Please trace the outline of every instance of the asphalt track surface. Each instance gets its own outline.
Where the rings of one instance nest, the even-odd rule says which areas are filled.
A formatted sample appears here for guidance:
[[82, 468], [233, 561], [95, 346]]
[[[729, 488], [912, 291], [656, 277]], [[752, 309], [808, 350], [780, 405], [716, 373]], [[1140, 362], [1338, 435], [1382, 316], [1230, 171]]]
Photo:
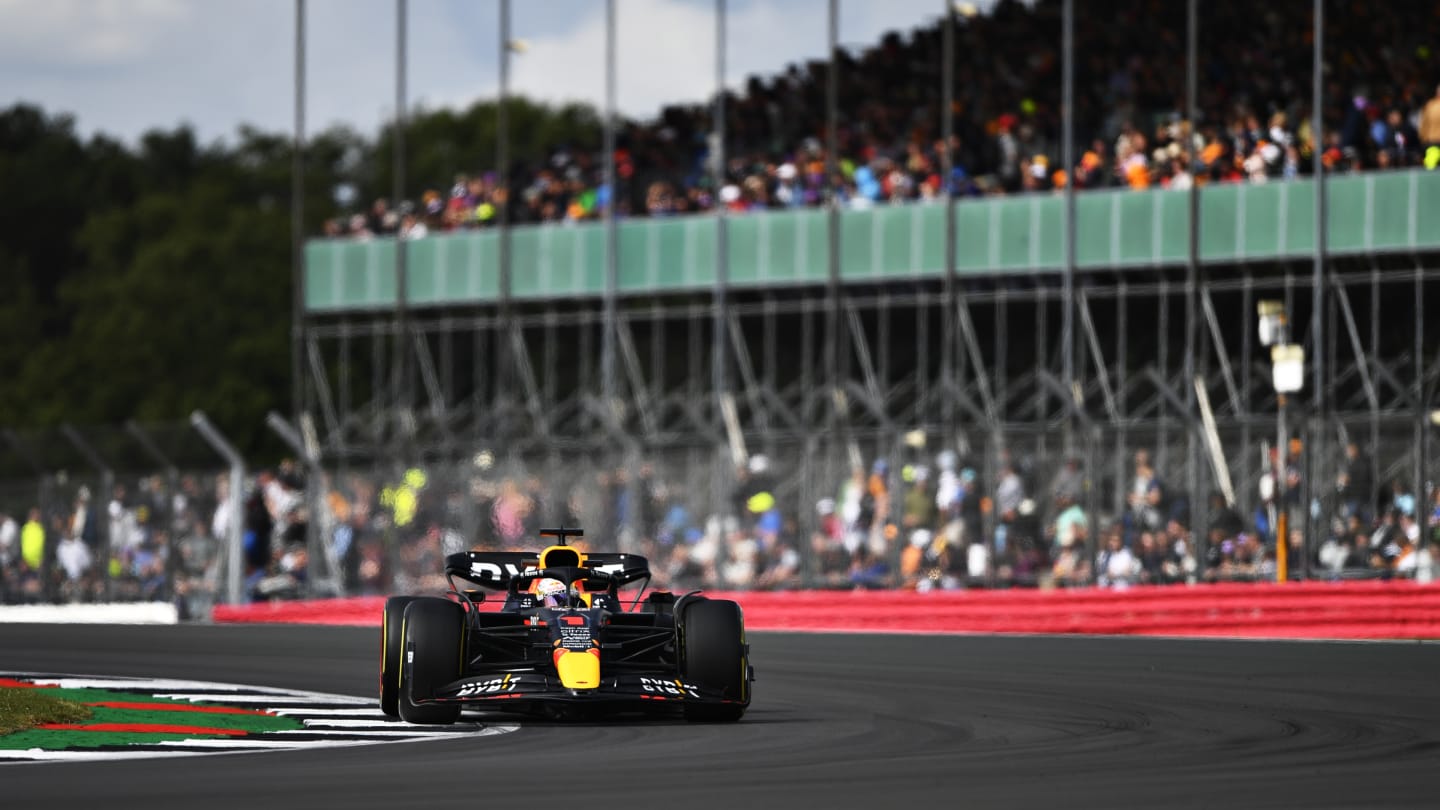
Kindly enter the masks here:
[[[237, 808], [592, 807], [785, 808], [896, 807], [923, 801], [934, 807], [1298, 807], [1309, 808], [1440, 807], [1440, 643], [1370, 644], [1096, 638], [750, 634], [757, 679], [751, 712], [737, 725], [693, 725], [668, 720], [586, 724], [523, 721], [520, 731], [495, 737], [354, 748], [119, 762], [20, 764], [0, 767], [0, 807]], [[132, 627], [0, 625], [0, 669], [199, 679], [364, 695], [375, 689], [378, 638], [370, 629], [281, 626]]]

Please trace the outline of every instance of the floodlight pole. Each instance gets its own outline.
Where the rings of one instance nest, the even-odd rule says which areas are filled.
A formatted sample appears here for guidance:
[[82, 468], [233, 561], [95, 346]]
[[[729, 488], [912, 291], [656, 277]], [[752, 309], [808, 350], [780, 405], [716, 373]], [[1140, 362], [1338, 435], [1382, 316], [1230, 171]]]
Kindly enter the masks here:
[[1075, 278], [1077, 260], [1076, 241], [1076, 202], [1074, 142], [1074, 31], [1075, 17], [1074, 0], [1064, 0], [1063, 10], [1062, 145], [1063, 169], [1066, 173], [1064, 245], [1065, 255], [1062, 276], [1062, 371], [1065, 390], [1062, 396], [1066, 401], [1063, 441], [1064, 452], [1067, 457], [1074, 455], [1073, 413], [1078, 405], [1075, 394], [1074, 342]]
[[[715, 278], [712, 290], [712, 344], [711, 348], [712, 396], [717, 413], [723, 420], [727, 413], [729, 374], [727, 349], [729, 257], [727, 209], [720, 195], [726, 184], [726, 94], [727, 0], [715, 0], [715, 95], [712, 126], [714, 142], [712, 190], [715, 222]], [[715, 474], [712, 478], [711, 496], [712, 507], [718, 511], [723, 501], [727, 478]], [[724, 449], [717, 447], [717, 456], [725, 453]]]
[[[397, 219], [397, 228], [394, 238], [395, 258], [394, 269], [396, 293], [394, 359], [391, 384], [392, 404], [400, 435], [402, 458], [409, 458], [409, 421], [399, 419], [406, 396], [409, 348], [407, 340], [410, 329], [407, 287], [408, 268], [406, 243], [400, 231], [400, 221]], [[405, 193], [405, 138], [407, 95], [407, 0], [396, 0], [396, 24], [395, 99], [394, 138], [392, 144], [393, 173], [392, 204], [398, 208], [401, 204]]]
[[1324, 375], [1324, 345], [1322, 338], [1324, 295], [1324, 269], [1327, 262], [1328, 222], [1327, 188], [1323, 162], [1323, 80], [1324, 0], [1314, 0], [1313, 9], [1312, 119], [1311, 124], [1313, 142], [1312, 157], [1315, 180], [1315, 249], [1313, 258], [1312, 301], [1310, 336], [1312, 343], [1311, 418], [1307, 421], [1313, 428], [1309, 433], [1310, 440], [1303, 450], [1306, 473], [1302, 482], [1305, 495], [1302, 512], [1302, 521], [1304, 526], [1302, 571], [1306, 580], [1310, 579], [1314, 529], [1317, 524], [1311, 517], [1310, 499], [1317, 490], [1315, 476], [1319, 474], [1325, 435], [1324, 416], [1325, 401], [1323, 385]]
[[509, 339], [513, 326], [512, 302], [513, 286], [511, 229], [511, 208], [514, 203], [510, 182], [509, 104], [510, 56], [512, 45], [510, 0], [499, 0], [499, 90], [496, 108], [497, 113], [496, 148], [495, 160], [499, 186], [505, 192], [505, 202], [497, 210], [498, 220], [499, 332], [496, 342], [496, 391], [507, 411], [513, 386], [511, 382], [512, 356]]
[[[1188, 161], [1186, 168], [1191, 180], [1188, 192], [1188, 229], [1185, 298], [1185, 365], [1187, 420], [1195, 414], [1197, 402], [1196, 383], [1198, 379], [1196, 357], [1198, 320], [1196, 316], [1198, 289], [1200, 284], [1199, 219], [1199, 163], [1195, 150], [1195, 137], [1199, 123], [1198, 90], [1198, 0], [1187, 0], [1186, 89], [1186, 116], [1189, 124], [1183, 153]], [[1191, 430], [1187, 435], [1187, 480], [1190, 503], [1189, 526], [1198, 574], [1204, 577], [1210, 518], [1208, 498], [1201, 497], [1202, 487], [1199, 470], [1199, 445]]]
[[715, 256], [716, 272], [713, 290], [712, 331], [712, 383], [717, 409], [728, 388], [728, 361], [726, 351], [727, 290], [729, 271], [728, 235], [726, 207], [718, 196], [725, 184], [726, 172], [726, 106], [725, 101], [727, 0], [716, 0], [715, 63], [716, 94], [714, 103], [713, 124], [715, 147], [713, 158], [715, 206]]
[[955, 441], [957, 431], [956, 418], [955, 322], [957, 318], [956, 279], [957, 235], [955, 219], [954, 158], [951, 145], [954, 135], [954, 95], [956, 12], [953, 0], [944, 0], [944, 8], [941, 68], [942, 72], [941, 131], [942, 148], [940, 154], [942, 180], [941, 189], [944, 195], [945, 225], [944, 275], [942, 280], [941, 353], [941, 396], [946, 446], [951, 446]]
[[292, 387], [291, 400], [292, 411], [296, 416], [305, 410], [305, 376], [302, 369], [302, 347], [305, 335], [304, 210], [304, 174], [305, 112], [306, 13], [305, 0], [296, 0], [295, 7], [294, 121], [294, 141], [292, 147], [291, 227], [292, 245], [292, 309], [291, 342]]
[[[849, 348], [842, 337], [842, 314], [840, 279], [840, 189], [838, 181], [838, 83], [839, 61], [838, 57], [839, 15], [838, 0], [829, 0], [827, 7], [827, 56], [829, 61], [826, 78], [825, 129], [826, 158], [825, 171], [827, 234], [827, 308], [825, 354], [831, 421], [831, 439], [843, 447], [848, 444], [847, 419], [848, 413], [843, 394], [842, 362]], [[849, 464], [842, 464], [842, 469], [849, 469]]]
[[618, 257], [616, 209], [620, 198], [617, 187], [615, 165], [616, 133], [616, 0], [605, 0], [605, 105], [603, 135], [604, 180], [609, 196], [602, 210], [605, 233], [605, 274], [602, 331], [601, 381], [604, 402], [603, 407], [609, 420], [616, 417], [617, 377], [616, 364]]

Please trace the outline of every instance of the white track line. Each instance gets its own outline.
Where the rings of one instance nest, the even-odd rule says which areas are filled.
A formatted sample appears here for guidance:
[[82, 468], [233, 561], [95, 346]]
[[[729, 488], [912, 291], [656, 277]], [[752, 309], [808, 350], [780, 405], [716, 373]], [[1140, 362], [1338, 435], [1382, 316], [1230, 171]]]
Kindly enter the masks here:
[[[391, 737], [367, 739], [358, 738], [353, 733], [339, 736], [332, 742], [289, 740], [261, 739], [242, 739], [238, 738], [206, 739], [162, 742], [157, 745], [175, 747], [198, 747], [216, 749], [300, 748], [331, 747], [350, 744], [361, 745], [388, 741]], [[459, 739], [497, 735], [516, 730], [517, 726], [486, 727], [478, 731], [450, 731], [419, 735], [406, 735], [413, 739], [431, 740], [436, 739]], [[313, 732], [291, 732], [296, 734]]]
[[[304, 720], [306, 727], [329, 728], [381, 728], [388, 727], [393, 728], [402, 727], [402, 721], [384, 718], [366, 719], [350, 719], [338, 718], [332, 719], [319, 718], [312, 720]], [[411, 727], [417, 729], [423, 729], [423, 727]], [[424, 733], [422, 730], [416, 733]]]
[[279, 716], [312, 717], [336, 717], [349, 716], [372, 717], [378, 720], [390, 719], [378, 709], [372, 708], [323, 708], [309, 709], [275, 708], [271, 712]]
[[294, 690], [236, 685], [189, 680], [67, 677], [35, 679], [37, 684], [54, 685], [64, 688], [88, 688], [141, 690], [200, 691], [211, 692], [222, 691], [229, 687], [239, 690], [255, 692], [268, 692], [279, 695], [288, 695], [301, 694]]
[[308, 728], [304, 730], [290, 730], [271, 732], [266, 736], [281, 735], [331, 735], [349, 738], [366, 737], [427, 737], [426, 733], [406, 730], [356, 730], [352, 729], [338, 730], [329, 730], [321, 728]]
[[111, 751], [62, 750], [50, 751], [31, 749], [23, 751], [0, 750], [0, 760], [22, 760], [39, 762], [48, 761], [92, 761], [122, 759], [149, 759], [175, 757], [178, 752], [159, 750], [146, 750], [122, 753], [117, 757], [117, 752]]
[[154, 697], [197, 702], [215, 702], [231, 704], [264, 705], [282, 706], [287, 705], [300, 705], [318, 703], [352, 704], [358, 706], [374, 702], [367, 699], [336, 696], [325, 696], [321, 698], [304, 696], [268, 695], [246, 695], [215, 693], [159, 693]]
[[211, 749], [290, 749], [316, 747], [317, 743], [311, 741], [289, 740], [254, 739], [238, 738], [240, 739], [197, 739], [178, 741], [168, 741], [156, 743], [156, 745], [166, 747], [204, 748]]

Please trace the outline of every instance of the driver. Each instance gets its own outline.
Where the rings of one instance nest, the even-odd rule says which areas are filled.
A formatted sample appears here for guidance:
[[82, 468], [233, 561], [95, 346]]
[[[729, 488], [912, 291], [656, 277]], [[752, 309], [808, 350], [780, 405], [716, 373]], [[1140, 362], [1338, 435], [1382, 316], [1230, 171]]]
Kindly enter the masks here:
[[566, 584], [558, 579], [544, 578], [537, 581], [534, 586], [537, 604], [544, 607], [568, 607], [568, 588]]

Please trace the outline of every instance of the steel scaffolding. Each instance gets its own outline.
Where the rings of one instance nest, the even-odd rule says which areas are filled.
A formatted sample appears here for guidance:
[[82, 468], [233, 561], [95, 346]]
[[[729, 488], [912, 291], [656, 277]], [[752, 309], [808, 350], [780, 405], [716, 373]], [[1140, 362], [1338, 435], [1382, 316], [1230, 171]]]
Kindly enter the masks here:
[[[1187, 342], [1184, 270], [1076, 275], [1074, 379], [1065, 381], [1058, 330], [1064, 288], [1047, 276], [968, 279], [948, 294], [941, 282], [895, 284], [837, 291], [836, 287], [621, 299], [609, 325], [604, 302], [591, 300], [518, 307], [505, 319], [497, 307], [411, 313], [406, 360], [395, 357], [396, 321], [383, 315], [311, 317], [306, 329], [307, 407], [319, 413], [321, 449], [328, 459], [374, 459], [404, 447], [405, 460], [464, 458], [481, 447], [516, 456], [622, 453], [631, 457], [699, 452], [707, 469], [725, 470], [736, 444], [778, 459], [794, 476], [794, 493], [810, 503], [832, 490], [857, 452], [864, 459], [904, 456], [906, 435], [918, 430], [932, 450], [954, 449], [989, 467], [1002, 449], [1055, 466], [1065, 454], [1064, 427], [1073, 424], [1098, 510], [1122, 511], [1129, 457], [1137, 448], [1149, 448], [1164, 479], [1182, 486], [1198, 508], [1219, 485], [1218, 470], [1188, 447], [1204, 438], [1187, 369], [1192, 366], [1209, 403], [1240, 510], [1250, 512], [1264, 463], [1256, 448], [1271, 434], [1276, 405], [1269, 364], [1253, 338], [1255, 303], [1266, 298], [1284, 300], [1296, 324], [1308, 320], [1309, 269], [1298, 263], [1207, 268], [1207, 282], [1195, 291], [1200, 326]], [[1311, 474], [1329, 480], [1349, 439], [1369, 447], [1375, 480], [1426, 481], [1425, 441], [1440, 370], [1440, 353], [1425, 350], [1425, 294], [1440, 281], [1440, 264], [1419, 256], [1330, 261], [1326, 270], [1325, 346], [1307, 348], [1324, 359], [1323, 409], [1303, 412], [1296, 435], [1324, 449]], [[385, 384], [403, 362], [414, 364], [421, 384], [398, 391]], [[612, 327], [617, 355], [613, 380], [603, 380], [602, 334]], [[501, 361], [514, 370], [515, 390], [500, 391], [490, 376]], [[718, 320], [725, 351], [716, 351], [711, 329]], [[733, 403], [734, 422], [727, 426], [726, 403]], [[732, 379], [734, 392], [715, 388]]]

